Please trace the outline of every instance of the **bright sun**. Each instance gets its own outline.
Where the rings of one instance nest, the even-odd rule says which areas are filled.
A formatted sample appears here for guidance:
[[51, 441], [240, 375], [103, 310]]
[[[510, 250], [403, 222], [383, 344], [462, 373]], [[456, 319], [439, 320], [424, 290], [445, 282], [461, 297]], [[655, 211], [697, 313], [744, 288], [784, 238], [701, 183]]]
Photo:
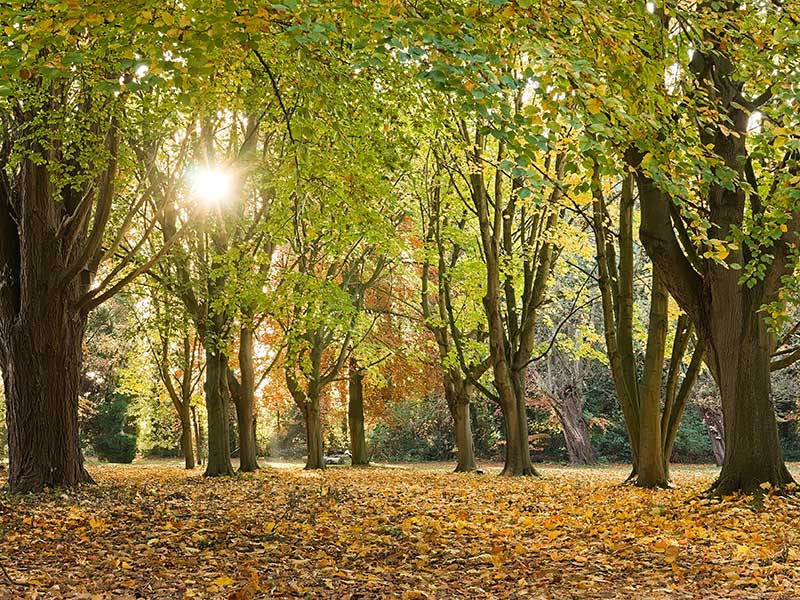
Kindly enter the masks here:
[[233, 179], [231, 174], [223, 170], [212, 168], [204, 168], [198, 170], [191, 175], [192, 190], [192, 194], [206, 204], [215, 205], [225, 201], [231, 195], [233, 188]]

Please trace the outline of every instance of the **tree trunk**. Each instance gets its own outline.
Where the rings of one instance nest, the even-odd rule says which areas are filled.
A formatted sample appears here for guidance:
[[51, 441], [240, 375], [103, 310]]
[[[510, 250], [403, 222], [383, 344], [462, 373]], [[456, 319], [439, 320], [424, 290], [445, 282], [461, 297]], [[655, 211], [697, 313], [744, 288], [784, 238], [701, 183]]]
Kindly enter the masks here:
[[202, 449], [203, 449], [202, 432], [201, 426], [197, 416], [196, 409], [191, 406], [191, 415], [194, 429], [196, 449], [196, 459], [198, 465], [202, 465], [204, 461]]
[[470, 412], [470, 404], [473, 387], [459, 371], [446, 371], [444, 378], [444, 389], [449, 411], [454, 423], [454, 427], [457, 457], [455, 472], [468, 472], [476, 470], [474, 450], [474, 442], [471, 429]]
[[241, 410], [237, 409], [237, 415], [240, 438], [240, 472], [248, 472], [257, 470], [259, 466], [257, 462], [255, 393], [255, 377], [253, 359], [253, 330], [244, 326], [240, 331], [240, 339], [239, 362], [241, 374], [241, 392], [240, 396]]
[[531, 462], [528, 437], [527, 416], [524, 409], [524, 402], [522, 406], [512, 386], [507, 386], [500, 394], [501, 406], [506, 432], [506, 446], [505, 463], [501, 475], [508, 476], [538, 475]]
[[349, 429], [351, 458], [353, 466], [370, 464], [365, 437], [363, 401], [363, 376], [354, 361], [351, 361], [349, 372], [348, 393], [348, 425]]
[[[9, 488], [12, 493], [37, 492], [46, 487], [69, 487], [92, 480], [84, 467], [79, 445], [78, 400], [83, 338], [87, 318], [78, 305], [92, 278], [87, 269], [88, 260], [71, 264], [85, 239], [85, 229], [75, 222], [76, 243], [72, 248], [59, 233], [65, 212], [73, 210], [74, 190], [62, 189], [61, 199], [56, 199], [48, 167], [27, 158], [21, 159], [15, 185], [10, 182], [8, 163], [0, 156], [0, 368], [3, 372], [9, 454]], [[113, 181], [113, 165], [106, 180]], [[110, 182], [103, 191], [111, 193]]]
[[701, 409], [703, 421], [706, 427], [709, 439], [711, 443], [714, 458], [716, 466], [722, 466], [725, 454], [724, 435], [724, 430], [721, 412], [715, 409], [707, 408]]
[[665, 354], [665, 345], [667, 333], [668, 305], [669, 296], [665, 286], [655, 274], [652, 278], [651, 301], [648, 329], [648, 337], [644, 368], [639, 389], [639, 446], [636, 485], [642, 487], [669, 487], [664, 463], [661, 429], [661, 392]]
[[[704, 342], [707, 354], [706, 362], [720, 390], [724, 420], [725, 455], [721, 473], [711, 490], [722, 495], [735, 491], [757, 492], [764, 482], [780, 488], [793, 481], [785, 466], [778, 442], [776, 421], [770, 388], [769, 363], [774, 341], [766, 326], [761, 307], [777, 298], [784, 278], [790, 273], [787, 256], [791, 253], [791, 240], [786, 236], [770, 250], [773, 261], [765, 266], [764, 277], [750, 287], [741, 284], [739, 271], [711, 260], [691, 262], [675, 235], [670, 197], [659, 189], [641, 166], [641, 157], [634, 151], [627, 154], [627, 161], [637, 167], [642, 213], [640, 236], [647, 252], [673, 296], [691, 318]], [[727, 188], [712, 182], [708, 191], [709, 221], [714, 224], [708, 234], [717, 239], [728, 239], [742, 229], [748, 200], [752, 203], [752, 194], [741, 187]], [[746, 140], [748, 116], [746, 109], [729, 104], [727, 123], [735, 126], [729, 135], [719, 131], [709, 138], [715, 153], [742, 181], [747, 160]], [[756, 260], [746, 255], [746, 247], [731, 248], [727, 261], [743, 264], [747, 260]]]
[[[78, 410], [78, 395], [85, 319], [71, 309], [69, 300], [49, 297], [48, 286], [39, 292], [41, 296], [27, 298], [14, 324], [3, 331], [3, 345], [7, 350], [3, 366], [6, 402], [9, 455], [9, 486], [12, 493], [38, 492], [47, 487], [69, 487], [92, 480], [84, 467], [79, 445]], [[31, 277], [51, 277], [52, 271], [43, 266], [43, 271], [36, 270], [26, 274]]]
[[592, 465], [598, 463], [591, 445], [591, 436], [589, 428], [583, 415], [583, 399], [578, 389], [572, 385], [565, 389], [558, 401], [550, 403], [559, 419], [563, 431], [570, 464], [575, 465]]
[[[712, 350], [712, 371], [720, 391], [723, 410], [725, 454], [721, 472], [713, 487], [715, 493], [726, 494], [739, 490], [746, 492], [757, 491], [762, 483], [768, 483], [775, 487], [781, 487], [793, 481], [785, 466], [779, 442], [774, 407], [771, 395], [770, 360], [772, 341], [765, 322], [757, 306], [744, 311], [739, 321], [726, 320], [725, 324], [720, 320], [713, 321], [709, 346]], [[742, 323], [737, 328], [733, 323]]]
[[181, 430], [181, 449], [185, 462], [185, 468], [190, 470], [195, 468], [195, 459], [193, 447], [191, 414], [190, 409], [187, 403], [180, 416]]
[[303, 410], [306, 431], [307, 445], [307, 461], [305, 469], [309, 470], [314, 469], [324, 469], [325, 465], [324, 458], [322, 428], [320, 410], [320, 400], [318, 395], [310, 395]]
[[208, 417], [208, 457], [204, 476], [220, 476], [233, 475], [233, 470], [230, 459], [230, 449], [227, 398], [228, 389], [227, 380], [227, 362], [224, 355], [213, 349], [213, 345], [206, 350], [206, 369], [205, 398]]
[[470, 407], [470, 398], [467, 392], [460, 397], [456, 397], [455, 405], [452, 414], [454, 422], [456, 444], [457, 450], [457, 464], [454, 472], [471, 472], [477, 470], [474, 451], [474, 442], [471, 428]]

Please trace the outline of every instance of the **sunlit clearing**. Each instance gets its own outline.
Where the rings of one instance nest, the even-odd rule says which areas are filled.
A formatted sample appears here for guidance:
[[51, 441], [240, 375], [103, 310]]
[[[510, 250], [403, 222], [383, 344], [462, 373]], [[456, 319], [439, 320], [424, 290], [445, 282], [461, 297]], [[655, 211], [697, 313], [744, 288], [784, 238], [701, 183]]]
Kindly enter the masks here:
[[191, 174], [190, 177], [192, 195], [207, 205], [218, 204], [228, 199], [233, 190], [233, 179], [230, 173], [217, 169], [200, 169]]

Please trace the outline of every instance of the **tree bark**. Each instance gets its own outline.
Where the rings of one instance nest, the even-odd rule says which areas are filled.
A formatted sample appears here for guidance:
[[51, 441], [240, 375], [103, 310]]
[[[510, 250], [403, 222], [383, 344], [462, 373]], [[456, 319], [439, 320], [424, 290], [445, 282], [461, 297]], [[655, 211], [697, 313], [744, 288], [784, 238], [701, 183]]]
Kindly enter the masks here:
[[229, 388], [236, 410], [240, 449], [239, 450], [240, 461], [239, 472], [252, 472], [258, 470], [256, 437], [255, 402], [255, 380], [253, 360], [253, 331], [247, 327], [241, 327], [240, 332], [239, 365], [242, 380], [237, 380], [233, 371], [229, 368], [227, 372], [227, 379]]
[[532, 464], [530, 456], [527, 421], [527, 416], [524, 410], [520, 410], [518, 399], [512, 388], [504, 388], [500, 393], [501, 408], [503, 413], [506, 437], [505, 465], [500, 475], [509, 476], [539, 475]]
[[570, 464], [575, 465], [591, 465], [596, 464], [597, 460], [591, 445], [591, 436], [589, 428], [583, 415], [583, 399], [578, 389], [572, 385], [564, 390], [557, 401], [552, 401], [551, 405], [559, 419], [563, 431]]
[[627, 479], [642, 487], [665, 487], [669, 485], [669, 460], [685, 406], [701, 365], [704, 349], [703, 339], [697, 339], [691, 363], [678, 390], [679, 374], [692, 332], [688, 316], [684, 315], [678, 318], [666, 385], [662, 385], [668, 326], [669, 286], [664, 274], [655, 262], [651, 276], [651, 293], [645, 359], [641, 375], [637, 376], [636, 362], [633, 347], [633, 314], [634, 300], [633, 239], [634, 179], [632, 175], [624, 176], [620, 204], [618, 245], [619, 249], [619, 263], [617, 267], [614, 245], [608, 241], [612, 236], [608, 228], [608, 213], [602, 190], [599, 166], [595, 165], [592, 182], [593, 197], [593, 225], [596, 241], [606, 345], [615, 386], [631, 444], [633, 472]]
[[[719, 387], [723, 409], [725, 454], [720, 475], [712, 488], [716, 493], [727, 494], [739, 490], [750, 492], [757, 491], [762, 483], [768, 483], [775, 487], [781, 487], [793, 481], [784, 463], [779, 441], [774, 407], [771, 394], [770, 364], [772, 341], [763, 318], [756, 306], [749, 311], [743, 312], [741, 321], [729, 321], [723, 326], [724, 317], [713, 320], [710, 328], [713, 366], [711, 370]], [[740, 327], [732, 327], [731, 323], [741, 323]]]
[[222, 353], [216, 350], [210, 345], [206, 350], [206, 367], [205, 398], [208, 417], [208, 457], [204, 476], [225, 476], [234, 474], [230, 458], [230, 445], [227, 400], [228, 391], [227, 378], [227, 361]]
[[471, 472], [477, 470], [475, 458], [473, 436], [471, 428], [470, 405], [469, 398], [458, 400], [453, 414], [457, 453], [457, 464], [454, 472]]
[[9, 488], [14, 493], [38, 492], [47, 487], [71, 487], [79, 483], [93, 481], [84, 467], [79, 445], [78, 396], [85, 319], [73, 312], [65, 302], [54, 301], [43, 292], [41, 299], [31, 297], [3, 342], [8, 351], [2, 366], [6, 397], [9, 456]]
[[303, 412], [306, 431], [307, 445], [307, 461], [305, 467], [306, 470], [319, 469], [325, 469], [322, 428], [319, 396], [315, 397], [309, 397]]
[[454, 425], [457, 459], [457, 464], [454, 472], [471, 472], [477, 469], [475, 460], [474, 447], [470, 416], [470, 404], [473, 391], [473, 386], [457, 371], [445, 372], [444, 383], [445, 396]]
[[201, 425], [197, 417], [196, 409], [192, 406], [191, 409], [191, 415], [195, 434], [196, 454], [197, 464], [202, 465], [204, 461], [203, 451], [202, 453], [203, 446]]
[[[770, 358], [774, 341], [759, 310], [769, 296], [765, 290], [767, 282], [758, 282], [751, 288], [740, 285], [738, 272], [706, 261], [703, 277], [694, 271], [677, 246], [668, 207], [670, 200], [641, 170], [637, 175], [642, 199], [642, 214], [641, 237], [648, 253], [673, 294], [692, 319], [705, 345], [707, 355], [706, 362], [720, 390], [725, 428], [725, 455], [722, 472], [712, 488], [717, 493], [726, 494], [734, 491], [753, 492], [764, 482], [780, 488], [791, 482], [792, 478], [785, 466], [778, 442], [777, 427], [771, 395], [770, 372]], [[724, 237], [726, 229], [740, 217], [728, 214], [731, 206], [741, 205], [741, 201], [729, 199], [728, 204], [716, 203], [717, 211], [716, 221], [723, 230], [717, 236]], [[731, 195], [727, 191], [720, 195], [725, 198]]]
[[667, 333], [668, 305], [669, 296], [666, 287], [655, 274], [652, 279], [650, 315], [648, 325], [648, 337], [644, 368], [639, 391], [639, 446], [636, 485], [642, 487], [669, 487], [664, 463], [661, 429], [661, 392], [665, 354], [665, 345]]
[[191, 414], [189, 406], [185, 406], [180, 414], [181, 432], [181, 450], [184, 457], [186, 470], [190, 470], [195, 468], [195, 461], [193, 445]]
[[369, 459], [365, 436], [363, 400], [363, 376], [355, 361], [351, 360], [348, 378], [348, 424], [350, 440], [351, 461], [353, 466], [369, 464]]
[[725, 454], [724, 431], [721, 412], [715, 409], [705, 408], [701, 409], [703, 421], [706, 427], [708, 435], [710, 441], [716, 466], [722, 466]]
[[[5, 173], [0, 174], [0, 367], [3, 372], [6, 399], [9, 454], [9, 488], [12, 493], [37, 492], [46, 487], [69, 487], [92, 480], [85, 468], [79, 445], [78, 400], [83, 338], [87, 317], [77, 305], [90, 280], [90, 274], [85, 271], [63, 280], [70, 267], [62, 249], [62, 241], [57, 232], [62, 210], [53, 198], [48, 169], [26, 158], [22, 162], [17, 180], [17, 192], [12, 199], [12, 187]], [[15, 203], [17, 215], [12, 218]]]

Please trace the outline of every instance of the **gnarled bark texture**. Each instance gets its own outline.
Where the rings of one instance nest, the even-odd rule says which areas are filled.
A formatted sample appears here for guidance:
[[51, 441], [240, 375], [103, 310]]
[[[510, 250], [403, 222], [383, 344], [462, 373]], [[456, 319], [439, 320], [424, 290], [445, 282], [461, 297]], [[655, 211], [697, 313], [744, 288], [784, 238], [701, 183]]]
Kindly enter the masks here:
[[[78, 400], [83, 338], [87, 314], [78, 306], [90, 280], [89, 273], [80, 271], [84, 261], [70, 253], [69, 249], [84, 254], [80, 244], [87, 228], [76, 223], [72, 246], [60, 237], [64, 229], [59, 227], [66, 211], [75, 208], [74, 199], [66, 189], [64, 201], [57, 202], [47, 169], [28, 158], [23, 158], [14, 182], [3, 172], [0, 176], [0, 361], [5, 387], [9, 452], [9, 487], [12, 492], [37, 492], [46, 487], [69, 487], [92, 480], [84, 467], [79, 445]], [[0, 172], [5, 170], [5, 163], [0, 159]], [[107, 181], [108, 187], [113, 176], [113, 167]]]
[[53, 302], [46, 293], [26, 304], [9, 331], [4, 331], [3, 344], [7, 357], [2, 363], [6, 402], [9, 455], [9, 487], [14, 492], [35, 492], [47, 487], [71, 487], [78, 483], [92, 481], [84, 466], [79, 446], [78, 399], [84, 319], [70, 311], [63, 301]]
[[724, 429], [721, 411], [713, 408], [701, 408], [702, 418], [706, 428], [711, 445], [715, 463], [718, 467], [723, 465], [725, 452], [724, 435]]
[[544, 396], [545, 401], [550, 405], [560, 422], [570, 463], [576, 465], [591, 465], [597, 462], [591, 443], [591, 435], [587, 421], [583, 413], [585, 398], [582, 390], [583, 384], [589, 373], [588, 362], [580, 357], [573, 357], [555, 348], [548, 355], [544, 366], [538, 367], [531, 366], [528, 370], [528, 382], [529, 390], [532, 395]]

